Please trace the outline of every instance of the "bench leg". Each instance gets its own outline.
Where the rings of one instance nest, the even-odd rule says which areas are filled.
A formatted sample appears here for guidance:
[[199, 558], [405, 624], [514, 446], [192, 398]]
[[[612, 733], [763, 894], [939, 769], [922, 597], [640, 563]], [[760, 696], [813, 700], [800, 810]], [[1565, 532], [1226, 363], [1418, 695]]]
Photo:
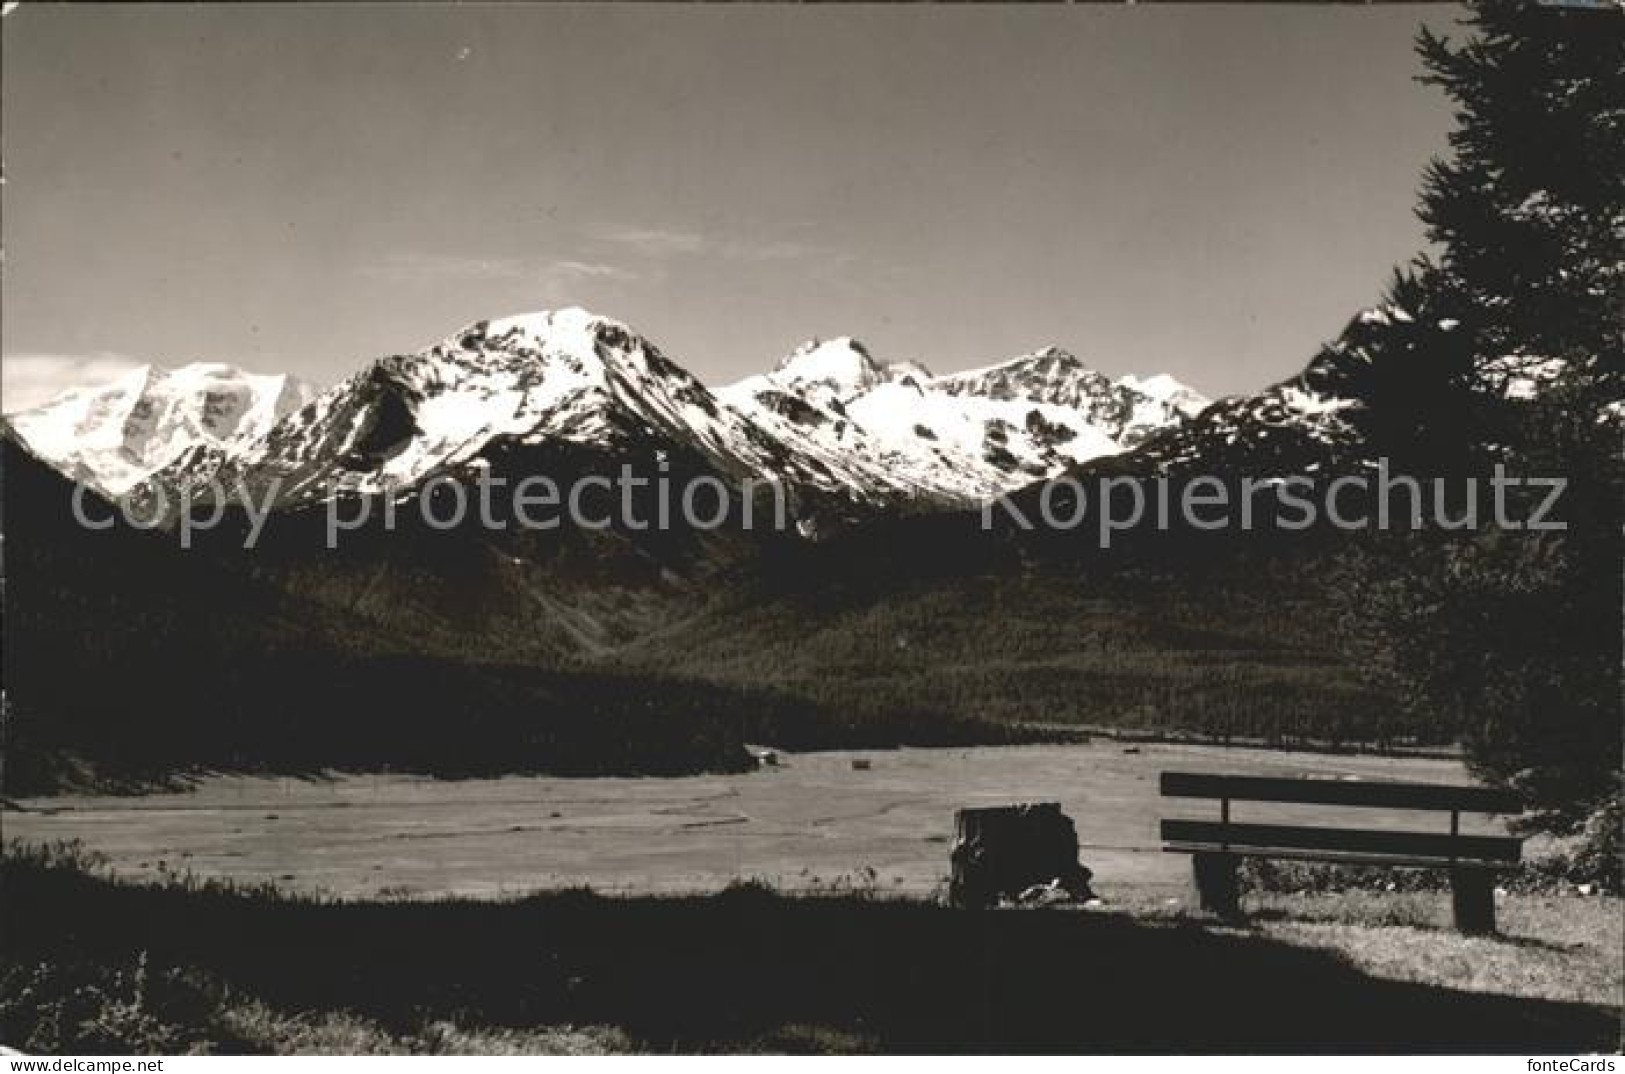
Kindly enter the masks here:
[[1241, 860], [1236, 855], [1216, 852], [1198, 852], [1193, 855], [1193, 873], [1200, 905], [1203, 910], [1227, 919], [1235, 919], [1240, 917], [1238, 868]]
[[1452, 905], [1456, 930], [1467, 935], [1490, 935], [1496, 933], [1494, 891], [1494, 873], [1483, 869], [1458, 869], [1451, 872]]

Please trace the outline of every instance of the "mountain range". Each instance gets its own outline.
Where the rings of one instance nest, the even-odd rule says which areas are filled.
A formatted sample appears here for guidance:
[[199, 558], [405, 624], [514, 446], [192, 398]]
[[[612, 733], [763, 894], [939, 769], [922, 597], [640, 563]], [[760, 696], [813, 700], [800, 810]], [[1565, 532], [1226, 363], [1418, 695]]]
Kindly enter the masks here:
[[[1449, 326], [1427, 325], [1401, 311], [1368, 310], [1294, 377], [1251, 394], [1208, 402], [1169, 376], [1109, 378], [1055, 347], [975, 370], [935, 376], [917, 362], [881, 362], [851, 337], [807, 342], [765, 373], [713, 391], [625, 324], [575, 308], [478, 322], [419, 352], [382, 357], [320, 394], [289, 378], [248, 376], [216, 365], [135, 373], [105, 388], [75, 392], [7, 421], [7, 445], [154, 516], [174, 522], [183, 493], [204, 504], [219, 491], [271, 507], [250, 554], [235, 505], [220, 530], [199, 535], [212, 563], [265, 580], [300, 601], [333, 609], [394, 646], [531, 662], [603, 657], [659, 632], [783, 562], [807, 563], [795, 544], [836, 542], [839, 549], [810, 571], [876, 578], [877, 562], [906, 573], [934, 557], [968, 556], [951, 570], [974, 570], [1007, 539], [982, 531], [979, 508], [993, 497], [1032, 498], [1052, 477], [1332, 476], [1406, 450], [1418, 409], [1443, 408], [1381, 356], [1449, 339]], [[626, 470], [647, 482], [714, 478], [735, 490], [748, 478], [775, 480], [785, 489], [793, 523], [777, 533], [618, 525], [537, 531], [469, 518], [449, 533], [409, 511], [388, 528], [364, 504], [438, 495], [436, 479], [551, 477], [562, 489], [581, 477], [609, 478]], [[13, 532], [39, 513], [62, 514], [69, 500], [66, 480], [49, 507], [9, 505], [7, 545], [14, 564], [27, 547]], [[329, 548], [326, 518], [340, 508], [369, 521]], [[1064, 534], [1046, 544], [1068, 556], [1085, 550]], [[1148, 533], [1128, 545], [1148, 549], [1159, 543]], [[1028, 549], [1043, 535], [1014, 537]]]
[[[319, 394], [289, 378], [248, 376], [216, 365], [145, 371], [8, 418], [1, 430], [5, 545], [6, 695], [35, 766], [7, 779], [59, 780], [64, 755], [95, 768], [402, 766], [423, 771], [668, 771], [741, 764], [741, 739], [802, 747], [1034, 740], [1094, 725], [1336, 739], [1428, 736], [1336, 655], [1324, 628], [1325, 550], [1337, 535], [1136, 534], [1108, 553], [1083, 540], [983, 528], [976, 508], [991, 496], [1033, 497], [1050, 477], [1334, 476], [1387, 456], [1437, 459], [1449, 432], [1435, 420], [1455, 404], [1415, 355], [1451, 347], [1452, 327], [1388, 307], [1359, 315], [1294, 378], [1210, 403], [1168, 376], [1109, 378], [1055, 347], [975, 370], [935, 376], [919, 363], [883, 362], [850, 337], [808, 342], [767, 372], [713, 391], [624, 324], [574, 308], [479, 322], [420, 352], [381, 358]], [[625, 467], [647, 476], [775, 479], [788, 489], [796, 525], [779, 533], [614, 527], [537, 532], [488, 526], [360, 528], [333, 549], [323, 542], [324, 501], [422, 495], [439, 478], [610, 475]], [[140, 506], [213, 480], [275, 497], [268, 525], [252, 552], [233, 523], [182, 553], [172, 536], [121, 523], [88, 532], [67, 513], [73, 480]]]
[[[254, 376], [217, 364], [140, 369], [108, 385], [79, 390], [8, 418], [9, 429], [27, 449], [71, 479], [136, 502], [185, 489], [202, 501], [210, 482], [259, 494], [275, 489], [274, 507], [292, 511], [335, 496], [405, 495], [440, 476], [464, 478], [518, 454], [551, 469], [656, 463], [736, 481], [747, 476], [780, 483], [788, 490], [802, 534], [821, 535], [885, 516], [970, 508], [1058, 475], [1100, 471], [1163, 474], [1218, 468], [1284, 475], [1351, 463], [1371, 454], [1373, 433], [1418, 401], [1392, 389], [1394, 363], [1373, 358], [1398, 334], [1427, 335], [1430, 347], [1449, 337], [1449, 325], [1419, 324], [1403, 311], [1376, 309], [1361, 314], [1298, 375], [1254, 393], [1211, 401], [1168, 375], [1108, 377], [1056, 346], [976, 369], [936, 376], [918, 362], [881, 362], [852, 337], [808, 341], [767, 372], [712, 390], [624, 323], [573, 308], [478, 322], [421, 351], [378, 359], [324, 392], [289, 376]], [[1528, 393], [1527, 379], [1503, 388]]]
[[625, 325], [576, 308], [480, 322], [423, 351], [380, 359], [324, 393], [290, 377], [254, 376], [211, 363], [168, 372], [145, 367], [111, 385], [75, 391], [11, 418], [12, 427], [31, 450], [69, 476], [111, 495], [139, 494], [138, 485], [195, 486], [210, 479], [261, 489], [276, 478], [281, 508], [329, 496], [407, 490], [437, 475], [464, 473], [506, 446], [567, 446], [618, 457], [651, 450], [686, 455], [721, 476], [770, 478], [788, 486], [812, 522], [822, 507], [926, 509], [974, 504], [1087, 460], [1128, 450], [1155, 432], [1190, 420], [1208, 401], [1170, 377], [1109, 379], [1055, 346], [981, 369], [935, 377], [917, 363], [879, 364], [861, 342], [846, 337], [806, 343], [765, 374], [712, 391]]

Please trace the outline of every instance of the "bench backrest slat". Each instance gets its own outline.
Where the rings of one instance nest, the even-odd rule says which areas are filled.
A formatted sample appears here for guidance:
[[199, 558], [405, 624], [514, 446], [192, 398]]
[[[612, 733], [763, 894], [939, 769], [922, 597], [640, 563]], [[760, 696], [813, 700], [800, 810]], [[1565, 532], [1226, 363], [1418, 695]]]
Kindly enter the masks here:
[[1509, 837], [1454, 835], [1366, 829], [1315, 828], [1278, 825], [1171, 819], [1162, 821], [1162, 839], [1169, 843], [1221, 847], [1239, 851], [1296, 850], [1469, 861], [1517, 862], [1521, 855], [1521, 840]]
[[1329, 780], [1166, 772], [1161, 774], [1161, 792], [1163, 796], [1251, 801], [1507, 814], [1521, 812], [1521, 804], [1516, 793], [1496, 788], [1379, 781]]

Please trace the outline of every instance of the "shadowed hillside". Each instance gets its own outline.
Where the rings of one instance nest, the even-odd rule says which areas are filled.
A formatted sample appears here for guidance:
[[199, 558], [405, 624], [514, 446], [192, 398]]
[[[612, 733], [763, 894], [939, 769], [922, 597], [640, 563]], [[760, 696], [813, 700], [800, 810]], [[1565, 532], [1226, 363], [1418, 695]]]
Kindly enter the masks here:
[[[631, 644], [613, 656], [616, 663], [728, 683], [768, 686], [819, 705], [854, 725], [899, 708], [1018, 727], [1076, 730], [1093, 726], [1162, 734], [1257, 738], [1286, 743], [1448, 742], [1453, 729], [1404, 714], [1337, 652], [1326, 608], [1337, 544], [1325, 537], [1253, 548], [1224, 536], [1162, 536], [1166, 543], [1104, 553], [1080, 535], [1070, 545], [1017, 543], [981, 531], [971, 516], [948, 516], [880, 527], [823, 545], [784, 551], [695, 616]], [[825, 745], [770, 735], [788, 747]]]
[[735, 691], [608, 672], [476, 663], [454, 651], [439, 651], [406, 621], [398, 631], [328, 602], [308, 600], [206, 551], [182, 552], [173, 539], [124, 529], [93, 533], [72, 521], [66, 483], [7, 439], [4, 446], [6, 763], [5, 790], [12, 794], [35, 793], [65, 784], [160, 782], [170, 774], [201, 768], [296, 772], [326, 768], [397, 769], [452, 776], [533, 770], [581, 775], [732, 770], [746, 763]]

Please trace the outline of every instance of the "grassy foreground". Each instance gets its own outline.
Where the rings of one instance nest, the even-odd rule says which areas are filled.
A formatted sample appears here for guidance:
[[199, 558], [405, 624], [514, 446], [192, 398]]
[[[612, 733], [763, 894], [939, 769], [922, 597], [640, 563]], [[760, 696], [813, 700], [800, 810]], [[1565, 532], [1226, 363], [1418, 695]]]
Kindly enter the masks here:
[[[569, 891], [501, 903], [463, 901], [338, 903], [204, 883], [129, 886], [88, 872], [72, 857], [14, 850], [3, 862], [6, 964], [0, 980], [0, 1042], [41, 1052], [456, 1052], [1046, 1050], [1085, 1051], [1577, 1051], [1618, 1047], [1617, 900], [1572, 900], [1510, 912], [1511, 939], [1464, 941], [1424, 923], [1368, 924], [1329, 901], [1316, 903], [1326, 922], [1290, 903], [1269, 902], [1260, 928], [1223, 929], [1171, 909], [1130, 914], [1061, 911], [957, 912], [923, 902], [860, 897], [788, 898], [752, 886], [696, 898], [609, 898]], [[1614, 933], [1576, 912], [1614, 916]]]

